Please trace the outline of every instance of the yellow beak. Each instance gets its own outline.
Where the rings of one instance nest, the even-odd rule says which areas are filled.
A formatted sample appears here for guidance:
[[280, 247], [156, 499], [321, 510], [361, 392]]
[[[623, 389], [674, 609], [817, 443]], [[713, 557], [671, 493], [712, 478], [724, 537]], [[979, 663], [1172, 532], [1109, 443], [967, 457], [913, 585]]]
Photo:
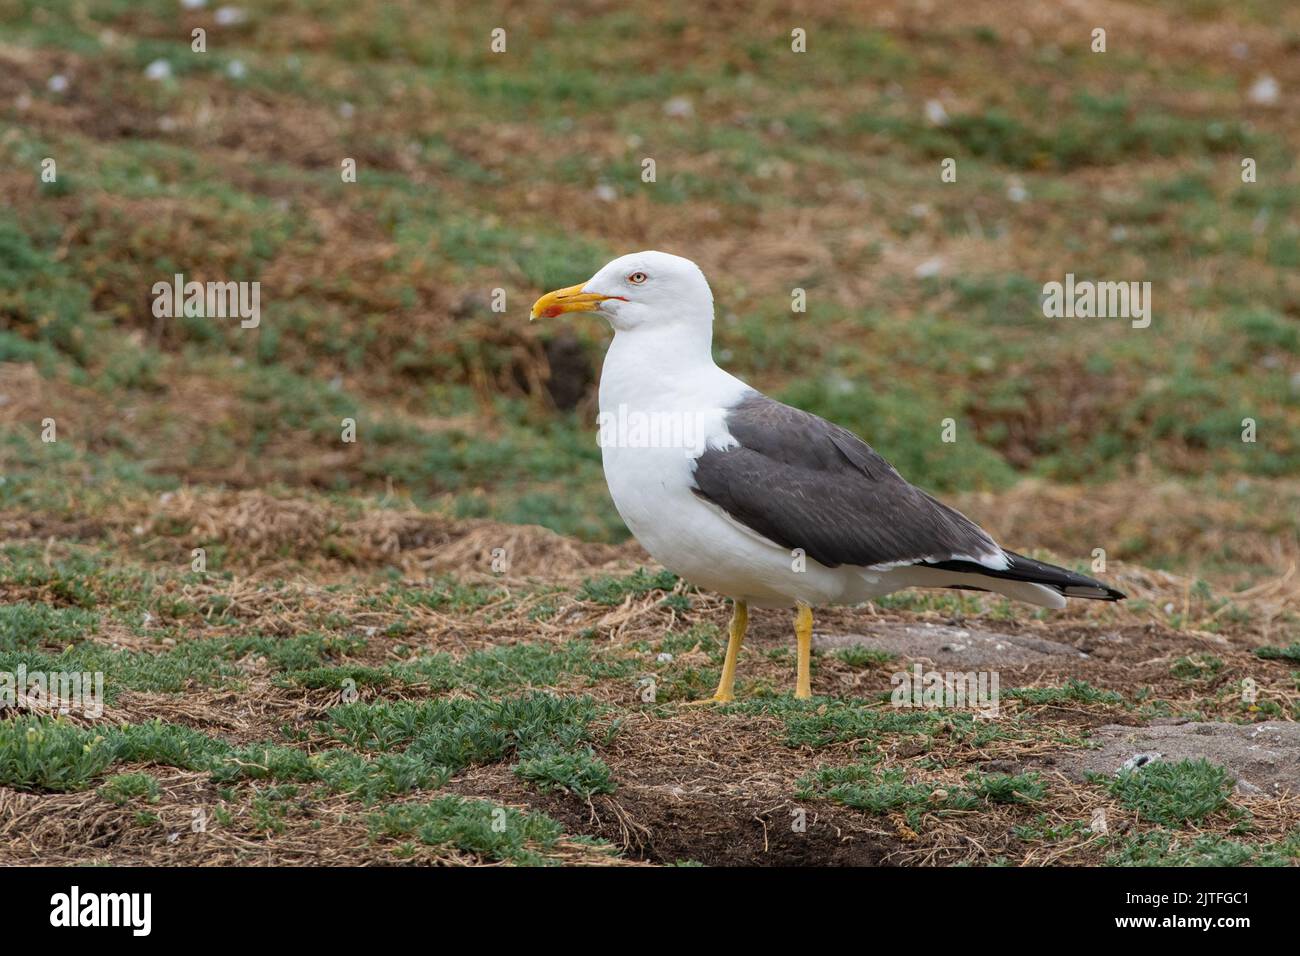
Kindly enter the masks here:
[[540, 318], [553, 318], [566, 313], [595, 311], [601, 302], [611, 298], [622, 298], [615, 296], [608, 296], [597, 293], [586, 293], [582, 291], [586, 282], [547, 293], [533, 304], [530, 314], [530, 320]]

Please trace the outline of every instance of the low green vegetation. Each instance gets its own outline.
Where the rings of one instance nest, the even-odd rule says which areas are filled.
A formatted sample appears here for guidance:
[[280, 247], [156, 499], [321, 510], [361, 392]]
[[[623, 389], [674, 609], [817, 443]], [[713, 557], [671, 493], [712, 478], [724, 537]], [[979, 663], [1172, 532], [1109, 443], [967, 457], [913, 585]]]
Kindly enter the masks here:
[[[444, 786], [453, 775], [469, 767], [518, 758], [515, 773], [544, 787], [568, 790], [585, 797], [615, 789], [609, 769], [588, 744], [593, 738], [590, 725], [599, 712], [591, 698], [563, 698], [541, 693], [491, 700], [448, 699], [411, 703], [341, 705], [333, 709], [320, 729], [348, 746], [311, 750], [274, 743], [234, 745], [187, 727], [158, 721], [113, 727], [100, 734], [65, 721], [31, 716], [0, 722], [0, 782], [20, 789], [72, 791], [89, 789], [113, 764], [137, 763], [206, 771], [217, 784], [246, 780], [321, 784], [330, 793], [350, 794], [370, 804], [384, 797]], [[140, 780], [120, 774], [105, 784], [107, 799], [129, 792]]]
[[894, 708], [887, 701], [875, 702], [854, 698], [816, 698], [806, 701], [781, 696], [744, 700], [726, 705], [728, 711], [743, 714], [762, 714], [780, 717], [784, 721], [786, 745], [793, 747], [821, 748], [837, 743], [854, 742], [866, 753], [886, 740], [913, 738], [922, 743], [940, 738], [948, 742], [959, 742], [978, 748], [994, 741], [1020, 739], [1026, 731], [1014, 715], [997, 720], [984, 720], [969, 710], [937, 708]]
[[1022, 701], [1029, 705], [1040, 705], [1072, 703], [1124, 706], [1126, 702], [1123, 696], [1119, 693], [1094, 687], [1087, 681], [1070, 678], [1062, 686], [1056, 687], [1028, 688], [1014, 688], [1000, 692], [1003, 699]]
[[1268, 660], [1282, 660], [1300, 662], [1300, 642], [1294, 642], [1286, 647], [1270, 646], [1259, 647], [1255, 650], [1255, 654], [1261, 658]]
[[75, 791], [85, 789], [114, 762], [117, 752], [115, 740], [66, 723], [27, 716], [0, 721], [0, 784], [19, 789], [36, 789], [52, 791]]
[[1153, 823], [1174, 827], [1201, 821], [1210, 815], [1228, 808], [1233, 781], [1224, 769], [1204, 759], [1182, 761], [1176, 764], [1155, 760], [1135, 769], [1123, 771], [1111, 778], [1100, 778], [1112, 795], [1127, 807]]
[[148, 773], [131, 773], [115, 775], [107, 779], [98, 791], [103, 798], [118, 805], [124, 805], [137, 801], [156, 803], [159, 798], [159, 786], [156, 778]]
[[821, 768], [799, 781], [797, 795], [801, 800], [826, 799], [874, 814], [883, 814], [893, 811], [903, 812], [911, 828], [920, 829], [923, 815], [929, 813], [942, 814], [946, 811], [976, 811], [989, 804], [1035, 803], [1046, 795], [1046, 788], [1036, 774], [967, 774], [965, 786], [945, 786], [934, 782], [908, 781], [908, 772], [902, 767], [883, 769], [873, 759], [854, 765]]
[[488, 859], [524, 865], [538, 865], [550, 862], [545, 852], [553, 849], [564, 833], [557, 823], [541, 814], [521, 812], [515, 809], [453, 795], [448, 795], [421, 803], [404, 803], [390, 806], [369, 816], [369, 825], [373, 836], [391, 839], [414, 840], [431, 847], [450, 847]]
[[663, 570], [652, 572], [639, 568], [630, 575], [620, 578], [608, 576], [587, 580], [578, 594], [581, 599], [609, 606], [619, 605], [629, 597], [643, 597], [655, 591], [671, 591], [678, 582], [678, 578], [670, 572]]
[[1119, 841], [1117, 848], [1106, 856], [1106, 864], [1114, 866], [1169, 867], [1295, 866], [1300, 860], [1300, 832], [1293, 833], [1285, 840], [1276, 844], [1245, 843], [1220, 834], [1191, 835], [1159, 828]]
[[841, 660], [850, 667], [863, 669], [891, 662], [897, 658], [895, 654], [860, 645], [847, 646], [833, 652], [834, 656]]
[[1207, 680], [1213, 678], [1222, 670], [1224, 663], [1221, 659], [1209, 654], [1197, 654], [1178, 658], [1171, 666], [1171, 672], [1180, 679], [1191, 681]]

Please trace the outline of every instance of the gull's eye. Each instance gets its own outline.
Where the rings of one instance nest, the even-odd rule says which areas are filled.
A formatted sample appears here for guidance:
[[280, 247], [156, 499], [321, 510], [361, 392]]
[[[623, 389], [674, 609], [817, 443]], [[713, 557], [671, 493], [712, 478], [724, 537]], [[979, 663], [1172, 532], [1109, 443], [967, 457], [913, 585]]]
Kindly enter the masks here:
[[634, 272], [627, 277], [628, 281], [633, 284], [643, 284], [648, 278], [644, 272]]

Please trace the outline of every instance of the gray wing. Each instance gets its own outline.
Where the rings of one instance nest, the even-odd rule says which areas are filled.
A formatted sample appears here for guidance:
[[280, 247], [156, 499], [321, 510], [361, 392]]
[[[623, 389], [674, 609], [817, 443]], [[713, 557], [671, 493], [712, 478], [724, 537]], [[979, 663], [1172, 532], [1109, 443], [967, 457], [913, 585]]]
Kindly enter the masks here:
[[996, 564], [1006, 562], [1001, 549], [972, 521], [906, 482], [888, 462], [854, 434], [819, 417], [752, 392], [726, 413], [726, 425], [740, 446], [724, 450], [709, 448], [696, 460], [694, 493], [723, 509], [732, 518], [787, 549], [802, 548], [806, 554], [826, 566], [899, 564], [946, 561], [955, 557], [986, 558]]

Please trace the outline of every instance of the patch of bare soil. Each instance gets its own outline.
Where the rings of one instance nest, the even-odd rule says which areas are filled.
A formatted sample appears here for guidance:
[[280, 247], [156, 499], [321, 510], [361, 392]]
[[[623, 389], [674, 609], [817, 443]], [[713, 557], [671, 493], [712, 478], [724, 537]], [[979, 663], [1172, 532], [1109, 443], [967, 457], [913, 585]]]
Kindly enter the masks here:
[[804, 809], [786, 800], [773, 805], [765, 801], [706, 794], [688, 794], [628, 788], [614, 796], [603, 797], [583, 807], [573, 799], [556, 796], [538, 806], [573, 831], [604, 838], [635, 858], [664, 865], [688, 859], [705, 865], [778, 866], [873, 866], [885, 864], [900, 840], [887, 829], [867, 828], [860, 813], [824, 805]]
[[876, 820], [849, 809], [822, 802], [808, 805], [795, 800], [790, 791], [765, 793], [705, 779], [716, 764], [707, 759], [699, 764], [695, 781], [674, 783], [677, 768], [656, 765], [641, 768], [647, 782], [622, 785], [614, 795], [598, 795], [588, 800], [563, 792], [537, 793], [500, 768], [490, 768], [450, 786], [468, 796], [490, 794], [491, 799], [512, 804], [524, 804], [561, 822], [569, 833], [603, 839], [618, 847], [628, 859], [664, 865], [690, 861], [706, 865], [775, 866], [887, 866], [889, 857], [902, 843], [891, 822]]

